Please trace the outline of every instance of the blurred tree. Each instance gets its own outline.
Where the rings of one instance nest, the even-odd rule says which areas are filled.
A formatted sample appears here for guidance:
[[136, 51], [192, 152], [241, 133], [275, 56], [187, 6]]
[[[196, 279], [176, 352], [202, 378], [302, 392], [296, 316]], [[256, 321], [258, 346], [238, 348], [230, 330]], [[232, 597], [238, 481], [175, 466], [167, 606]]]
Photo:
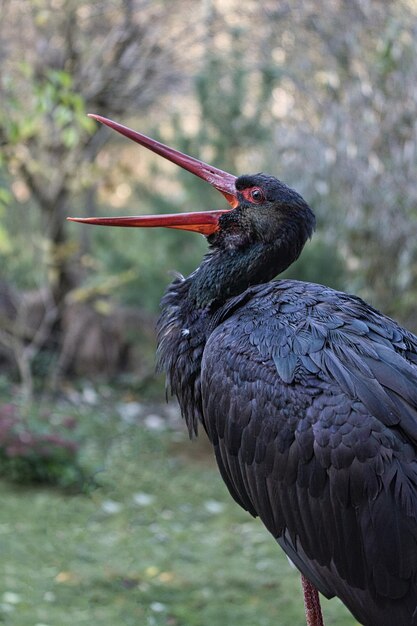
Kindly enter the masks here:
[[374, 0], [335, 0], [327, 5], [325, 13], [320, 3], [299, 1], [279, 4], [268, 2], [263, 5], [264, 36], [270, 43], [267, 53], [283, 71], [284, 75], [280, 85], [274, 88], [271, 127], [275, 139], [269, 146], [269, 160], [273, 161], [275, 146], [280, 146], [282, 170], [288, 181], [297, 181], [297, 186], [316, 207], [321, 222], [326, 224], [327, 237], [344, 243], [338, 246], [352, 271], [351, 288], [417, 330], [417, 249], [415, 242], [417, 231], [417, 128], [415, 112], [417, 93], [417, 57], [415, 53], [417, 25], [417, 3], [413, 0], [385, 3]]
[[49, 274], [55, 301], [59, 304], [75, 283], [72, 264], [73, 247], [68, 241], [65, 218], [74, 202], [74, 195], [91, 185], [92, 171], [89, 166], [110, 134], [103, 128], [98, 128], [86, 115], [87, 110], [111, 116], [137, 110], [143, 112], [163, 94], [177, 83], [180, 77], [178, 57], [175, 52], [178, 38], [184, 39], [184, 28], [167, 9], [167, 2], [144, 0], [109, 0], [101, 2], [87, 2], [79, 0], [40, 0], [32, 4], [22, 0], [2, 2], [2, 18], [0, 28], [0, 57], [2, 61], [0, 92], [2, 107], [0, 114], [0, 144], [2, 148], [2, 161], [18, 184], [13, 187], [23, 197], [26, 191], [34, 199], [42, 214], [42, 226], [47, 245], [49, 260]]
[[[182, 76], [176, 43], [187, 39], [186, 29], [176, 13], [167, 10], [169, 2], [162, 0], [106, 0], [99, 2], [86, 2], [82, 0], [9, 0], [1, 2], [0, 41], [0, 61], [2, 65], [0, 80], [0, 125], [1, 167], [5, 172], [4, 181], [10, 183], [13, 195], [3, 187], [0, 192], [0, 212], [8, 204], [8, 213], [20, 213], [20, 224], [13, 223], [19, 232], [24, 232], [24, 221], [31, 225], [26, 230], [27, 239], [32, 242], [37, 229], [45, 267], [37, 268], [35, 282], [42, 302], [48, 302], [34, 342], [27, 348], [27, 327], [24, 331], [18, 315], [13, 326], [2, 324], [3, 344], [13, 351], [21, 372], [24, 364], [26, 387], [30, 388], [30, 361], [48, 340], [46, 328], [50, 328], [50, 310], [54, 311], [53, 325], [56, 342], [62, 341], [59, 331], [66, 295], [77, 285], [80, 266], [76, 263], [78, 245], [69, 239], [65, 218], [82, 198], [90, 203], [89, 209], [94, 212], [94, 170], [91, 164], [111, 133], [85, 116], [88, 110], [111, 116], [133, 111], [143, 113], [180, 82]], [[18, 249], [2, 227], [0, 235], [10, 245], [0, 248], [3, 257], [12, 258], [31, 243], [20, 240]], [[40, 220], [34, 221], [33, 216], [23, 212], [28, 205], [40, 209]], [[12, 225], [13, 216], [4, 216], [3, 225]], [[178, 7], [186, 6], [188, 0], [179, 0]], [[37, 257], [31, 256], [32, 265]]]

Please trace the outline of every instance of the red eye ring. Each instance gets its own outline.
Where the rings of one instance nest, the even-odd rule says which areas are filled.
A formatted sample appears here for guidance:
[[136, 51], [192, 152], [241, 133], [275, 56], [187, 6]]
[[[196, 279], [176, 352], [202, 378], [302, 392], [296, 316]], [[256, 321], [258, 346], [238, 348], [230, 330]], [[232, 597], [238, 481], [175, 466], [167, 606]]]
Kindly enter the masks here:
[[247, 188], [242, 192], [243, 197], [251, 204], [260, 204], [265, 200], [265, 196], [262, 188], [258, 187], [253, 187]]
[[251, 200], [255, 203], [259, 203], [263, 201], [264, 199], [264, 195], [261, 189], [257, 187], [255, 187], [250, 190], [250, 194]]

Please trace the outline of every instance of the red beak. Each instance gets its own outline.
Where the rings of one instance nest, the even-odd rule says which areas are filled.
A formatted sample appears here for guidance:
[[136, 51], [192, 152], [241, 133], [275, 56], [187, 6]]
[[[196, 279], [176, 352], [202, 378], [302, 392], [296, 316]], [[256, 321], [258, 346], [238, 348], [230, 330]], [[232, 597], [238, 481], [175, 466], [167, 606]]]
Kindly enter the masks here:
[[[180, 152], [129, 128], [101, 116], [89, 114], [91, 117], [103, 123], [136, 142], [208, 182], [225, 196], [230, 205], [234, 208], [238, 205], [235, 186], [236, 177], [230, 174]], [[150, 227], [161, 226], [198, 232], [207, 236], [214, 233], [219, 228], [218, 223], [220, 216], [229, 210], [225, 210], [189, 213], [171, 214], [166, 215], [86, 218], [66, 218], [71, 221], [99, 225], [134, 227]]]

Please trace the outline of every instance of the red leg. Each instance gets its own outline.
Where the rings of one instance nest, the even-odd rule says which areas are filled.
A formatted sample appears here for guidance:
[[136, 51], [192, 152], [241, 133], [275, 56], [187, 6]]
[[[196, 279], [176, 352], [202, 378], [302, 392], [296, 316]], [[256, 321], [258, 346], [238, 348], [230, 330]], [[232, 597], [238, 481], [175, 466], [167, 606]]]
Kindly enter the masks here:
[[319, 595], [317, 590], [314, 586], [308, 579], [301, 575], [304, 598], [304, 603], [307, 626], [324, 626], [320, 603]]

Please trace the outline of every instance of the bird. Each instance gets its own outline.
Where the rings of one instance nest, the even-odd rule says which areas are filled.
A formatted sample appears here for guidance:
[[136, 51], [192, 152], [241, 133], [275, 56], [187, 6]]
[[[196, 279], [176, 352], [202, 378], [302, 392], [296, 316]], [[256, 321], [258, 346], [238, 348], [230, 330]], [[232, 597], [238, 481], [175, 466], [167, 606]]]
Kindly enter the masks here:
[[254, 517], [258, 516], [302, 575], [307, 625], [320, 626], [323, 622], [317, 590], [327, 598], [338, 597], [363, 626], [417, 625], [417, 337], [359, 298], [319, 284], [276, 278], [297, 259], [315, 229], [315, 214], [300, 194], [273, 176], [262, 173], [237, 177], [180, 152], [102, 116], [92, 117], [210, 183], [225, 197], [230, 206], [221, 210], [162, 215], [67, 219], [97, 225], [176, 228], [204, 234], [210, 247], [198, 268], [187, 277], [176, 276], [163, 297], [158, 327], [157, 361], [172, 393], [176, 395], [191, 438], [203, 427], [212, 445], [220, 473], [233, 499]]

